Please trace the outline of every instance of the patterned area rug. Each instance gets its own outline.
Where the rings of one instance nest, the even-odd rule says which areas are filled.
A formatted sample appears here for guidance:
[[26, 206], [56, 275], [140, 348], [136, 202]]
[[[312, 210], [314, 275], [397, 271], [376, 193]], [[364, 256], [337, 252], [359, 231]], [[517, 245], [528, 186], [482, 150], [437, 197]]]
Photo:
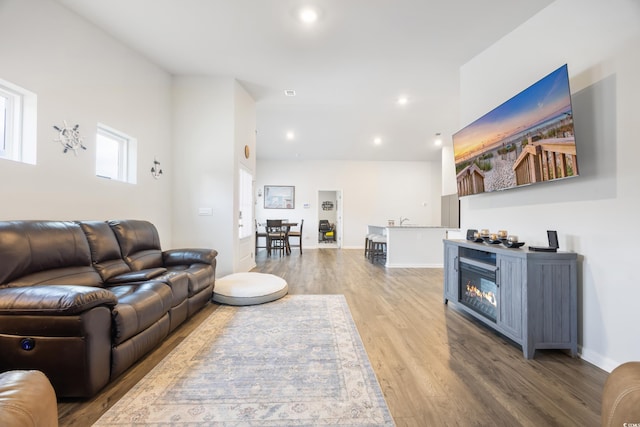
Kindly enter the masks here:
[[393, 422], [343, 295], [289, 295], [277, 301], [262, 305], [242, 307], [221, 306], [118, 402], [99, 419], [95, 426], [151, 425], [192, 426], [308, 426], [319, 425], [342, 426], [394, 426]]

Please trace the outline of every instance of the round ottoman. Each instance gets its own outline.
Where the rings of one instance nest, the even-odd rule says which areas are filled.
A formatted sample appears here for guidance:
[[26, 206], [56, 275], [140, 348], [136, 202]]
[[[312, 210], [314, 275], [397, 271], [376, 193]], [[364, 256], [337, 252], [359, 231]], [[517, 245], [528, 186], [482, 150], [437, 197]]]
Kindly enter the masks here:
[[232, 274], [216, 280], [212, 300], [219, 303], [238, 306], [260, 304], [276, 300], [286, 295], [288, 291], [288, 284], [283, 278], [270, 274], [250, 272], [241, 272]]

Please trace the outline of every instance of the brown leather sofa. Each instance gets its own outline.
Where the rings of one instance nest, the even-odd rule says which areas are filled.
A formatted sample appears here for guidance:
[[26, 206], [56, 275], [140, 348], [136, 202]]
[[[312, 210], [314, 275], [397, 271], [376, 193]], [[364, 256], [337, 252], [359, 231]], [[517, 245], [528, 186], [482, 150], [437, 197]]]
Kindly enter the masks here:
[[157, 230], [152, 223], [138, 220], [115, 221], [16, 221], [0, 222], [0, 361], [0, 371], [15, 369], [33, 369], [43, 371], [51, 382], [58, 396], [90, 397], [160, 343], [169, 333], [208, 302], [213, 293], [217, 251], [210, 249], [179, 249], [162, 251]]
[[619, 426], [636, 426], [640, 425], [640, 362], [627, 362], [614, 369], [607, 378], [603, 391], [602, 408], [602, 426], [610, 427]]

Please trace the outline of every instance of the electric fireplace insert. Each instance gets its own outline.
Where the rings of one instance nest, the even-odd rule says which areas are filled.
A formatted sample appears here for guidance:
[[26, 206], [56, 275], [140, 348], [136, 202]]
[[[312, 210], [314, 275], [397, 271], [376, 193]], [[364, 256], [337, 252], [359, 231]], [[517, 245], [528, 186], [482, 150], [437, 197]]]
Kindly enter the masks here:
[[460, 288], [459, 297], [459, 302], [470, 308], [493, 322], [496, 322], [498, 310], [498, 287], [496, 273], [497, 270], [495, 253], [491, 253], [473, 249], [461, 248], [459, 262], [459, 284]]

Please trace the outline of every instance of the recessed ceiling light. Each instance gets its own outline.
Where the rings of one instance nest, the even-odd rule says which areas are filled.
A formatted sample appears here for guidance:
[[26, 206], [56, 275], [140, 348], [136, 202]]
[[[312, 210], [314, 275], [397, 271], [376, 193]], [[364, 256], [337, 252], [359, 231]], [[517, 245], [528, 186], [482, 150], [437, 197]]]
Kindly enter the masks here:
[[299, 17], [301, 21], [307, 24], [309, 24], [313, 23], [318, 20], [318, 15], [317, 11], [311, 8], [304, 8], [300, 10]]
[[437, 146], [441, 146], [443, 141], [442, 140], [441, 135], [440, 133], [436, 133], [435, 136], [434, 144]]
[[374, 140], [374, 144], [376, 145], [380, 145], [382, 142], [382, 138], [380, 137], [375, 137]]
[[401, 105], [406, 105], [408, 102], [408, 98], [405, 96], [400, 96], [397, 101], [398, 104]]
[[286, 138], [289, 140], [293, 140], [295, 137], [295, 133], [292, 131], [288, 131], [286, 134]]
[[295, 90], [289, 89], [288, 90], [284, 90], [285, 96], [292, 97], [296, 96], [296, 94]]

